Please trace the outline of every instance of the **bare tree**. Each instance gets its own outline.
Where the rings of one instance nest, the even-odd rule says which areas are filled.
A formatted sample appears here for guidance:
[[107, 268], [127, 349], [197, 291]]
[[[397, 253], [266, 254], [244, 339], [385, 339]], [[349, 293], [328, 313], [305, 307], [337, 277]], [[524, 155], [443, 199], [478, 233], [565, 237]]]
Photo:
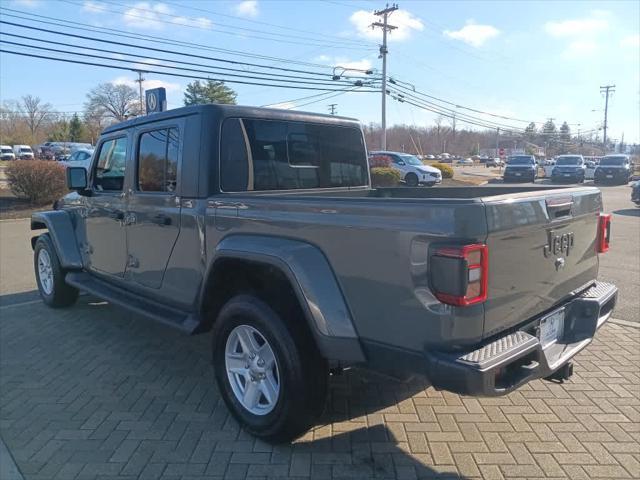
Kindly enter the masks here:
[[42, 103], [41, 98], [30, 95], [22, 96], [22, 100], [18, 104], [18, 110], [23, 117], [31, 134], [31, 142], [34, 143], [36, 135], [41, 126], [47, 119], [51, 112], [52, 106], [48, 103]]
[[129, 86], [124, 84], [102, 83], [90, 91], [87, 95], [88, 100], [85, 104], [85, 110], [95, 112], [102, 112], [105, 117], [112, 118], [118, 121], [123, 121], [128, 117], [139, 114], [140, 108], [137, 91]]
[[106, 125], [106, 119], [105, 110], [102, 108], [85, 108], [83, 118], [87, 132], [90, 138], [90, 143], [95, 144], [99, 136]]

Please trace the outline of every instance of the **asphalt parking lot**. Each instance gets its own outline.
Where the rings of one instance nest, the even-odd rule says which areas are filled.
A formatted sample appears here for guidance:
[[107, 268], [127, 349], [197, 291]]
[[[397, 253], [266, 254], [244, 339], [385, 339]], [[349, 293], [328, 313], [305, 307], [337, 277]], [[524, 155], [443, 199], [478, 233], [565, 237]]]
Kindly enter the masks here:
[[[629, 201], [629, 187], [603, 187], [605, 210], [614, 212], [612, 250], [601, 258], [601, 279], [618, 284], [621, 298], [614, 316], [624, 322], [610, 322], [601, 329], [595, 342], [577, 357], [574, 377], [564, 384], [536, 381], [505, 397], [477, 399], [436, 391], [419, 378], [403, 383], [354, 369], [331, 379], [328, 408], [315, 429], [291, 445], [271, 446], [244, 433], [228, 413], [213, 382], [208, 336], [189, 337], [84, 295], [73, 309], [49, 310], [36, 299], [27, 220], [0, 222], [0, 435], [24, 479], [254, 479], [277, 478], [331, 479], [362, 478], [571, 478], [640, 478], [640, 330], [628, 322], [640, 322], [639, 302], [640, 280], [640, 210]], [[0, 463], [8, 465], [8, 456], [0, 448]]]

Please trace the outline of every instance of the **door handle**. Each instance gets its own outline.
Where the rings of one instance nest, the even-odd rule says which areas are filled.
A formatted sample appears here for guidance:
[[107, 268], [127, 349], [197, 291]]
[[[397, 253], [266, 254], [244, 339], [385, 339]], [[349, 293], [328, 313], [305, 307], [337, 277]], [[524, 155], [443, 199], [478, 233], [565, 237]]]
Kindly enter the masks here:
[[152, 222], [159, 225], [166, 226], [171, 225], [172, 221], [171, 217], [164, 214], [157, 214], [157, 215], [153, 217]]

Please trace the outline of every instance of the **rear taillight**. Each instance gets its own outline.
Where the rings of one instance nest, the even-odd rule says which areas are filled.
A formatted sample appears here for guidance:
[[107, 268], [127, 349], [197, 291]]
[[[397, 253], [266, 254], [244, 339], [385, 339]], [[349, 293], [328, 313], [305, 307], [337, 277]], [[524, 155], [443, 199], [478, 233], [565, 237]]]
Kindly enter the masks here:
[[431, 285], [437, 299], [446, 304], [457, 306], [467, 306], [483, 302], [487, 300], [488, 274], [488, 247], [483, 244], [470, 244], [472, 245], [439, 247], [433, 252], [430, 262]]
[[611, 226], [611, 214], [601, 214], [599, 215], [598, 224], [597, 247], [597, 253], [606, 253], [609, 249]]

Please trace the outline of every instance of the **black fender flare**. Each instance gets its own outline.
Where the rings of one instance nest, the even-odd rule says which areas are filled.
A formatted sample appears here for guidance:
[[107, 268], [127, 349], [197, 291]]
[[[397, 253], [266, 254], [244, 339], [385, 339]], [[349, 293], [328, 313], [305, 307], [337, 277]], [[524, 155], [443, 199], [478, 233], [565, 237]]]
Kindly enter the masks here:
[[[82, 269], [82, 258], [77, 243], [73, 224], [69, 213], [63, 210], [39, 212], [32, 214], [31, 221], [31, 230], [38, 230], [47, 229], [50, 237], [52, 241], [62, 267], [67, 270]], [[32, 237], [32, 248], [33, 248], [38, 237]]]
[[319, 248], [307, 242], [280, 237], [257, 235], [234, 234], [226, 237], [217, 245], [204, 282], [200, 298], [201, 306], [204, 300], [203, 295], [207, 291], [209, 279], [217, 261], [230, 258], [268, 264], [280, 270], [289, 281], [305, 314], [307, 321], [322, 355], [327, 359], [346, 364], [362, 363], [366, 360], [344, 296], [329, 262]]

